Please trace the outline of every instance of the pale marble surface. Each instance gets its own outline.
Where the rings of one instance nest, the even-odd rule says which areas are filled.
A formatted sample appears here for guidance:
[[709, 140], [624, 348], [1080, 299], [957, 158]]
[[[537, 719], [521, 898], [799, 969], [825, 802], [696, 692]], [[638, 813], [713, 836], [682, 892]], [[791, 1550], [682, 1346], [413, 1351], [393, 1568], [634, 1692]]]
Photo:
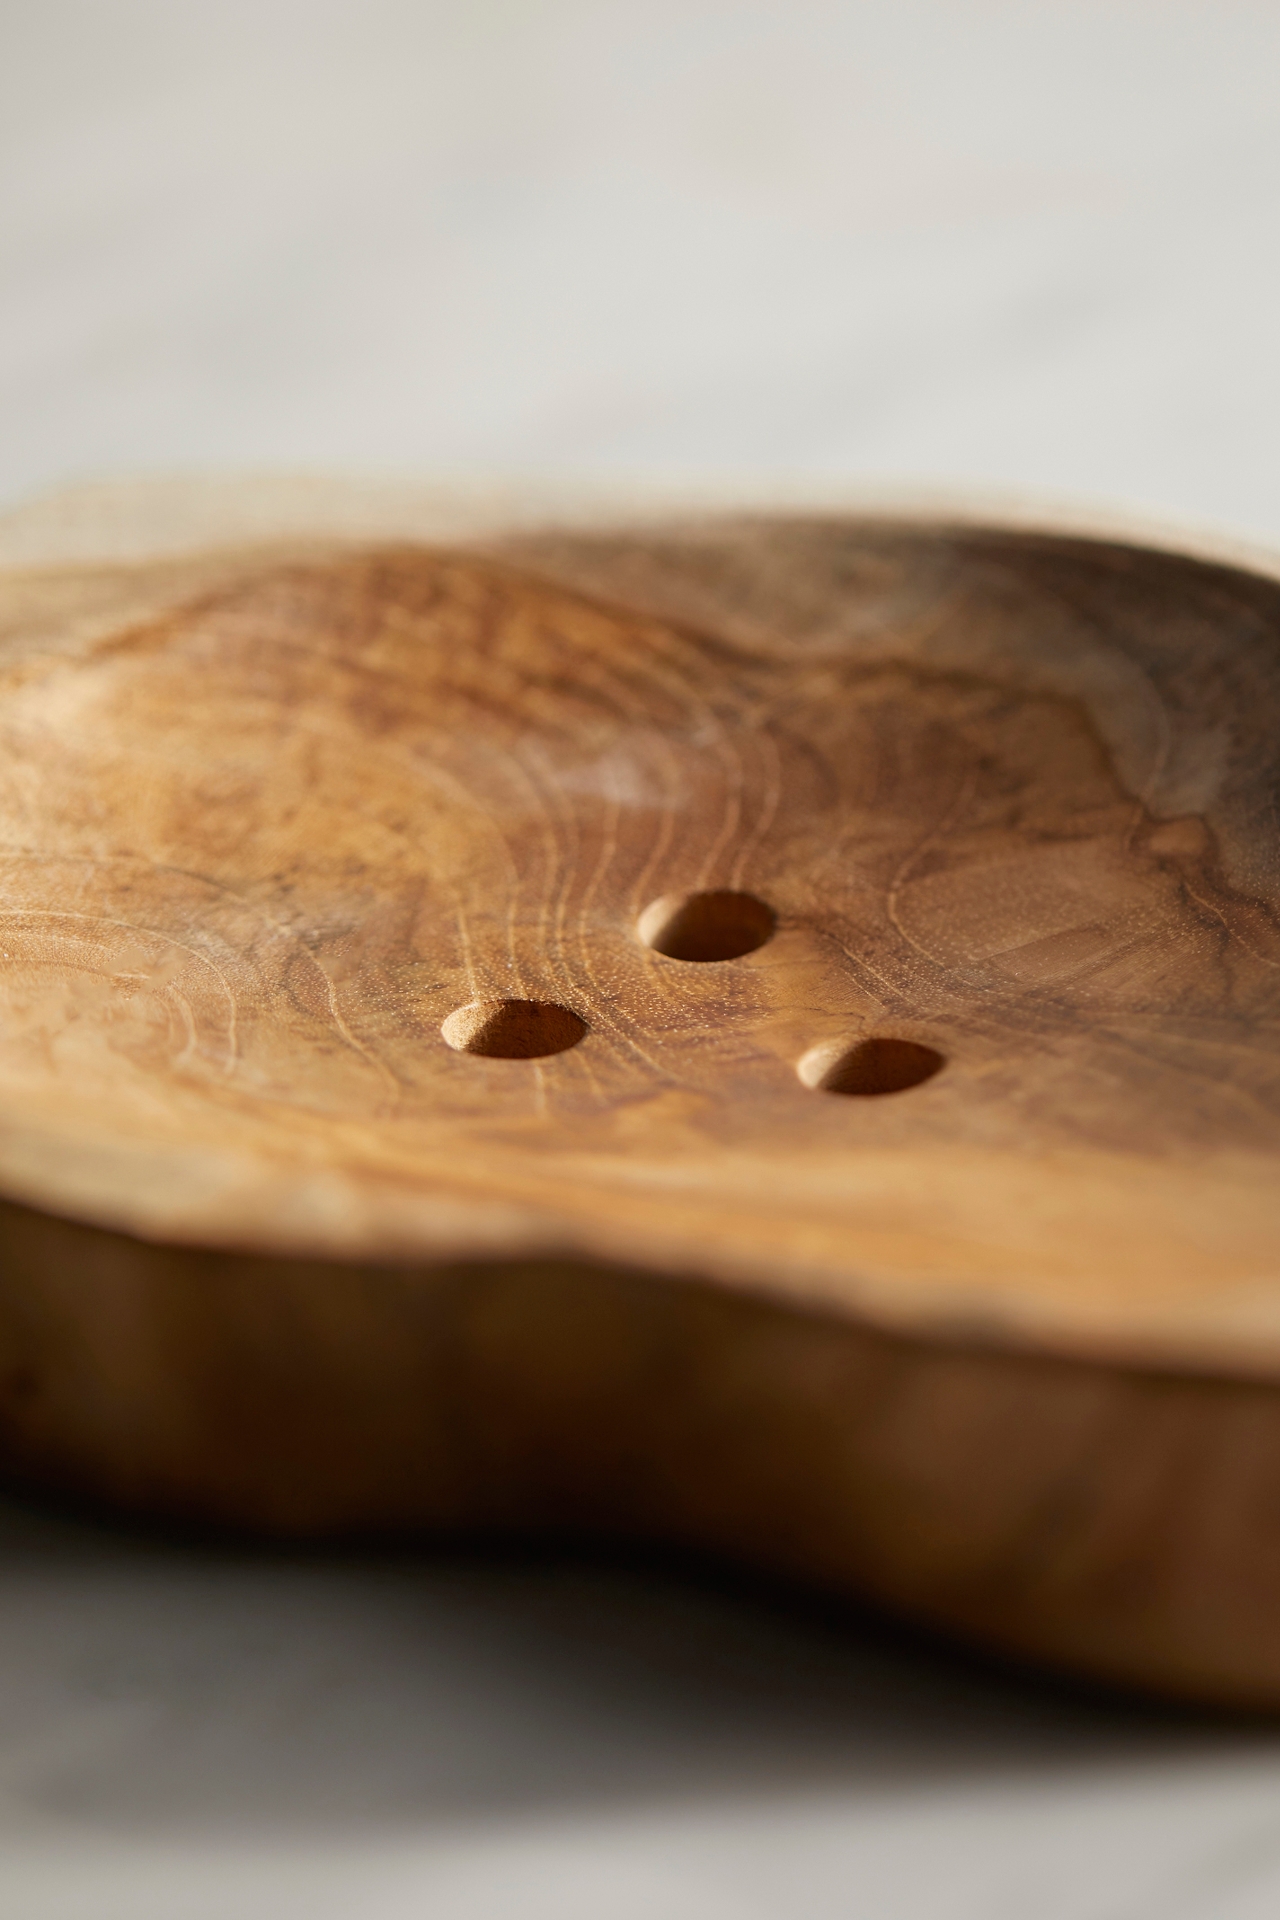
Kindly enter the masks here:
[[[0, 27], [0, 503], [85, 477], [213, 468], [744, 476], [1033, 488], [1195, 518], [1280, 541], [1280, 117], [1275, 108], [1280, 9], [1215, 0], [831, 4], [333, 0], [6, 0]], [[489, 1920], [489, 1916], [685, 1920], [1270, 1920], [1280, 1909], [1280, 1731], [1206, 1725], [1070, 1697], [892, 1637], [664, 1574], [473, 1560], [277, 1560], [142, 1541], [12, 1509], [0, 1524], [0, 1912], [17, 1920]]]
[[989, 1670], [875, 1625], [675, 1571], [445, 1554], [383, 1558], [268, 1556], [151, 1541], [11, 1507], [0, 1512], [0, 1911], [30, 1920], [265, 1920], [485, 1920], [514, 1914], [573, 1920], [1081, 1920], [1270, 1920], [1280, 1908], [1280, 1734], [1102, 1702]]

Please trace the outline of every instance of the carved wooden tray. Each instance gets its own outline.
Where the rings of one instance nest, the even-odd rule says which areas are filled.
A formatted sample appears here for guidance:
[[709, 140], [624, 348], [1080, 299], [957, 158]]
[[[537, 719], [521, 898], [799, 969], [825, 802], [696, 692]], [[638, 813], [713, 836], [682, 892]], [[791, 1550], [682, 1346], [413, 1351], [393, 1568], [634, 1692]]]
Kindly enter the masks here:
[[686, 1543], [861, 1594], [990, 1646], [1123, 1681], [1238, 1702], [1280, 1703], [1280, 587], [1263, 565], [1013, 527], [830, 512], [540, 526], [528, 515], [379, 512], [228, 544], [225, 506], [175, 530], [163, 492], [129, 509], [127, 533], [11, 534], [0, 582], [0, 1227], [0, 1462], [8, 1478], [149, 1512], [300, 1534], [417, 1528], [620, 1535]]

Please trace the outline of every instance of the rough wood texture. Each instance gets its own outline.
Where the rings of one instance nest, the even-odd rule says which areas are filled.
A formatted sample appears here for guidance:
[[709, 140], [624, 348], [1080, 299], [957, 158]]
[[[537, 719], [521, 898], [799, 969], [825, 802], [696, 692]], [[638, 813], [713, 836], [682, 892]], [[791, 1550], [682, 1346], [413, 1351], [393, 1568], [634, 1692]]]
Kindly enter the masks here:
[[312, 543], [0, 574], [0, 1246], [0, 1435], [10, 1475], [164, 1513], [297, 1531], [410, 1526], [562, 1528], [688, 1540], [869, 1594], [990, 1644], [1119, 1679], [1237, 1701], [1280, 1704], [1280, 841], [1275, 818], [1280, 679], [1280, 588], [1267, 573], [1113, 541], [835, 515], [481, 535], [450, 543]]

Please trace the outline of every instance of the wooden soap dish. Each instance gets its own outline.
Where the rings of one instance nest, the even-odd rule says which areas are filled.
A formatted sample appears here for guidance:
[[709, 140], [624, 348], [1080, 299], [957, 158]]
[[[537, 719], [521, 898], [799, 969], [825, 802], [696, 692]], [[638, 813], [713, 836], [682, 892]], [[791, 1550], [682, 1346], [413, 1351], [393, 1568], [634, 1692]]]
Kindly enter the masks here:
[[0, 571], [0, 1465], [11, 1484], [73, 1491], [125, 1509], [302, 1536], [422, 1528], [683, 1542], [874, 1600], [987, 1646], [1124, 1683], [1257, 1706], [1280, 1699], [1280, 587], [1262, 565], [1013, 527], [835, 514], [653, 518], [601, 529], [479, 517], [463, 531], [366, 512], [358, 530], [176, 540], [161, 490], [116, 552], [76, 539]]

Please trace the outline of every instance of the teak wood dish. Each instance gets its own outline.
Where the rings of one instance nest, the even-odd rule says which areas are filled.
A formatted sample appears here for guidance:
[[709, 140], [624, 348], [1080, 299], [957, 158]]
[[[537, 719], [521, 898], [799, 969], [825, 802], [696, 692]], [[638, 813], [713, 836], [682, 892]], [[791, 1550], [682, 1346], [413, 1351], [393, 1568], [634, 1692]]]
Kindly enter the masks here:
[[122, 509], [0, 528], [0, 1467], [12, 1484], [73, 1491], [125, 1509], [297, 1535], [412, 1529], [550, 1532], [682, 1542], [864, 1596], [989, 1647], [1126, 1683], [1240, 1704], [1280, 1705], [1280, 589], [1265, 565], [1013, 525], [833, 512], [645, 517], [593, 529], [579, 518], [378, 509], [238, 528], [224, 504], [178, 512], [162, 489]]

